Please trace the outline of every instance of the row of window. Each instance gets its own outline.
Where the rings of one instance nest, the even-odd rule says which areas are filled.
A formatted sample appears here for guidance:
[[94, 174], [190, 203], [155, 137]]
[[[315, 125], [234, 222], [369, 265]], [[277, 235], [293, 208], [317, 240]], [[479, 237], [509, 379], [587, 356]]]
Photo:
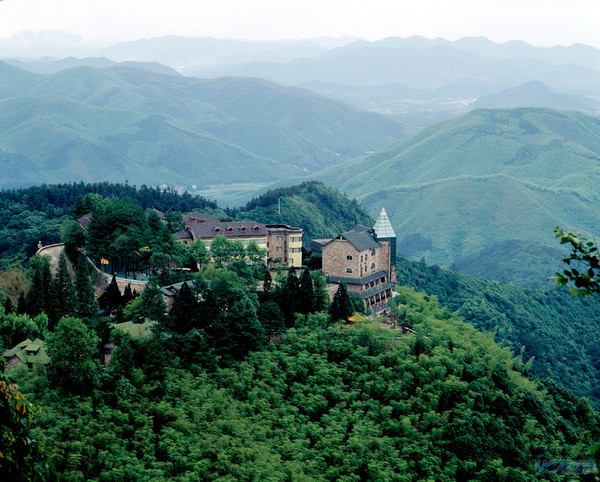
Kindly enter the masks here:
[[[369, 256], [367, 255], [362, 256], [361, 254], [360, 262], [363, 263], [363, 257], [365, 262]], [[371, 250], [371, 256], [374, 257], [376, 252], [375, 249], [373, 249]], [[353, 256], [351, 255], [347, 255], [346, 259], [349, 260], [353, 260]]]
[[[301, 236], [291, 236], [290, 239], [290, 243], [299, 242], [303, 241]], [[281, 235], [277, 235], [276, 238], [276, 242], [283, 242], [283, 238], [285, 238]]]
[[[248, 228], [245, 226], [241, 226], [237, 229], [241, 232], [247, 232]], [[219, 227], [214, 227], [213, 230], [214, 233], [218, 233], [222, 232], [221, 228]], [[230, 233], [234, 232], [234, 228], [230, 226], [226, 228], [226, 232]], [[262, 229], [258, 226], [253, 226], [252, 229], [254, 232], [259, 231]]]
[[[353, 272], [352, 268], [348, 268], [350, 267], [346, 268], [346, 273], [351, 273]], [[374, 270], [375, 268], [375, 263], [372, 263], [371, 266], [371, 270]], [[365, 265], [365, 269], [366, 271], [366, 267]]]

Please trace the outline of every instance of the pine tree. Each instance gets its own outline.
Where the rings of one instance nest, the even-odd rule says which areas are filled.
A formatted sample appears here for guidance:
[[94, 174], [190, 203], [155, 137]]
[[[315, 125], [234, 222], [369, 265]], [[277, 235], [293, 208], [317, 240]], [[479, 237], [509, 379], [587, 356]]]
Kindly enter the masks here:
[[71, 275], [68, 268], [65, 252], [60, 253], [57, 271], [51, 286], [52, 297], [49, 301], [50, 308], [48, 313], [51, 324], [55, 324], [61, 317], [66, 316], [74, 315], [77, 303], [76, 294], [73, 285]]
[[75, 288], [77, 301], [76, 306], [76, 310], [79, 316], [84, 317], [93, 317], [97, 312], [94, 291], [91, 283], [89, 265], [86, 256], [80, 252], [75, 272]]
[[131, 285], [129, 282], [126, 287], [122, 296], [122, 300], [121, 301], [123, 306], [127, 305], [130, 301], [132, 301], [135, 297], [136, 296], [132, 290]]
[[286, 325], [289, 327], [293, 326], [295, 319], [294, 314], [297, 310], [298, 304], [299, 288], [299, 281], [296, 275], [295, 269], [293, 266], [289, 272], [285, 284], [280, 292], [279, 303], [285, 315], [286, 321]]
[[16, 312], [18, 313], [16, 314], [25, 314], [27, 311], [27, 301], [23, 291], [19, 295]]
[[353, 305], [348, 294], [346, 284], [341, 282], [334, 296], [330, 309], [331, 321], [334, 322], [343, 320], [346, 321], [353, 313]]
[[4, 312], [7, 314], [12, 313], [14, 310], [14, 306], [12, 302], [8, 296], [7, 296], [4, 301]]
[[50, 268], [50, 258], [47, 256], [34, 255], [30, 260], [31, 270], [31, 288], [27, 296], [26, 303], [26, 311], [29, 315], [34, 316], [48, 310], [49, 306], [50, 294], [52, 279]]
[[298, 295], [298, 311], [303, 314], [308, 314], [314, 312], [313, 282], [310, 273], [309, 269], [304, 269], [300, 281]]
[[263, 266], [263, 286], [264, 292], [267, 296], [268, 295], [272, 287], [272, 276], [270, 270], [268, 266]]
[[121, 306], [122, 302], [122, 296], [119, 289], [116, 279], [116, 275], [113, 275], [111, 282], [104, 292], [99, 298], [99, 303], [102, 310], [106, 312], [110, 312], [115, 310], [119, 306]]
[[185, 282], [180, 289], [178, 294], [170, 310], [167, 323], [167, 327], [176, 332], [184, 334], [193, 328], [196, 324], [198, 313], [198, 303], [196, 297], [187, 282]]

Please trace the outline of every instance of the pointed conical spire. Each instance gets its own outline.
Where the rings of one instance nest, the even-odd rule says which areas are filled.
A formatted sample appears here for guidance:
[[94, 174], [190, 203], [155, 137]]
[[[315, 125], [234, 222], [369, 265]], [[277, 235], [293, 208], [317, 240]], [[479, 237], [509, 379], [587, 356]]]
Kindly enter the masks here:
[[384, 208], [383, 207], [373, 227], [375, 232], [376, 238], [381, 239], [392, 238], [396, 238], [396, 235]]

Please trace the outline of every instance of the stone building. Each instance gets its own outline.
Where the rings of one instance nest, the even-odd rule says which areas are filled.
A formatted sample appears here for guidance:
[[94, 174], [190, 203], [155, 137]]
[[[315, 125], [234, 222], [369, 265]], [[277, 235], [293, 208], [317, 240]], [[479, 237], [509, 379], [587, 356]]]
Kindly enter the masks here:
[[373, 228], [360, 225], [355, 226], [352, 230], [342, 233], [335, 238], [327, 241], [322, 240], [322, 252], [323, 274], [329, 277], [333, 283], [346, 283], [349, 295], [362, 299], [368, 308], [375, 312], [383, 311], [387, 306], [388, 301], [391, 297], [395, 287], [396, 273], [396, 235], [383, 208]]

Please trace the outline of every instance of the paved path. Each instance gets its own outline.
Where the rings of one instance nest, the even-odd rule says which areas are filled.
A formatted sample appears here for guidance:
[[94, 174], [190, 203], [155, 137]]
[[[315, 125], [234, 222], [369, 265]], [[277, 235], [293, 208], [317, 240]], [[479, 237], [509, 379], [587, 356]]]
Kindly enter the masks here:
[[[48, 245], [43, 247], [38, 250], [36, 254], [50, 256], [50, 262], [51, 272], [53, 276], [56, 274], [58, 267], [58, 263], [60, 255], [64, 250], [64, 243], [58, 243], [56, 244]], [[74, 276], [73, 269], [68, 261], [68, 267], [71, 275]]]

